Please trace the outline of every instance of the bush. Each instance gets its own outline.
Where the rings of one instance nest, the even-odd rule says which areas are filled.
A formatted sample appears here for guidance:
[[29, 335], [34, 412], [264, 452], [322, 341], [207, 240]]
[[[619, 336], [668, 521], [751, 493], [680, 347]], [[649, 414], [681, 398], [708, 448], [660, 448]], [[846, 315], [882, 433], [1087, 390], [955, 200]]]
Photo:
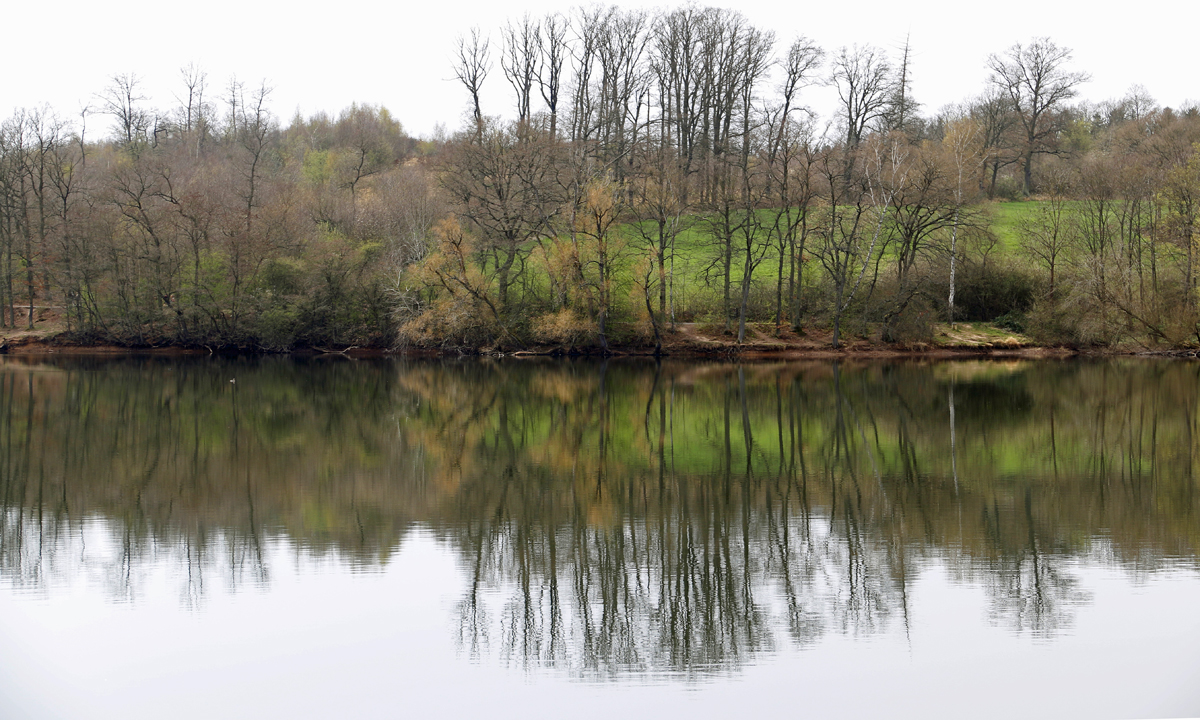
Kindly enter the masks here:
[[998, 327], [1017, 333], [1026, 333], [1027, 321], [1025, 313], [1015, 310], [1010, 311], [993, 319], [993, 324]]
[[533, 342], [538, 343], [560, 345], [572, 347], [582, 344], [589, 344], [595, 340], [598, 330], [596, 323], [590, 319], [582, 317], [569, 308], [564, 308], [556, 312], [550, 312], [534, 318], [531, 329]]
[[1001, 317], [1014, 317], [1028, 312], [1033, 305], [1037, 284], [1034, 278], [1022, 270], [1013, 268], [1000, 269], [994, 266], [968, 265], [959, 276], [957, 281], [955, 309], [956, 320], [989, 322]]
[[1087, 342], [1078, 323], [1073, 321], [1071, 314], [1064, 308], [1063, 303], [1046, 298], [1041, 298], [1033, 305], [1026, 316], [1026, 333], [1039, 343], [1052, 344], [1077, 345]]
[[889, 342], [893, 342], [903, 345], [932, 342], [934, 332], [934, 313], [923, 299], [915, 298], [905, 306], [901, 312], [890, 317], [890, 321], [882, 328], [882, 339]]
[[397, 344], [401, 346], [434, 347], [482, 348], [496, 342], [502, 333], [494, 320], [475, 303], [461, 297], [447, 296], [436, 300], [421, 307], [406, 317], [400, 319], [400, 324], [396, 334]]

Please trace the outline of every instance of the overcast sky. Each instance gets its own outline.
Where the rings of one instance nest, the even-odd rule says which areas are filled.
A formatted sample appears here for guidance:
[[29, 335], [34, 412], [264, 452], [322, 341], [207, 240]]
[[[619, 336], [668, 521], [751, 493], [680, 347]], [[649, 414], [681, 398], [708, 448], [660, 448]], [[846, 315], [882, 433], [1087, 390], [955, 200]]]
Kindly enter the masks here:
[[[151, 107], [169, 108], [182, 87], [178, 69], [192, 61], [206, 71], [214, 100], [233, 75], [253, 86], [264, 79], [273, 89], [270, 106], [285, 122], [295, 113], [336, 112], [354, 102], [385, 105], [413, 135], [430, 135], [439, 122], [452, 130], [462, 124], [467, 98], [452, 76], [450, 59], [456, 38], [475, 24], [498, 41], [498, 27], [526, 12], [539, 16], [551, 10], [568, 11], [572, 5], [541, 0], [518, 3], [463, 1], [387, 2], [352, 0], [321, 3], [218, 0], [202, 3], [122, 4], [75, 0], [40, 6], [26, 0], [6, 10], [5, 68], [0, 80], [0, 110], [6, 118], [15, 108], [49, 105], [61, 115], [75, 114], [118, 73], [136, 73]], [[1018, 3], [964, 3], [959, 0], [878, 1], [806, 3], [753, 0], [740, 3], [707, 3], [741, 10], [756, 26], [774, 30], [780, 47], [804, 34], [828, 50], [855, 43], [879, 45], [896, 54], [908, 35], [912, 49], [912, 91], [926, 113], [981, 92], [987, 79], [986, 56], [1041, 35], [1075, 51], [1072, 68], [1093, 75], [1081, 94], [1092, 101], [1123, 96], [1131, 85], [1140, 82], [1161, 105], [1174, 106], [1200, 98], [1195, 77], [1195, 31], [1200, 10], [1191, 0], [1115, 5], [1059, 0]], [[484, 98], [487, 114], [510, 114], [509, 96], [498, 66], [487, 81], [492, 93]], [[674, 8], [680, 4], [619, 1], [621, 7]], [[806, 101], [824, 112], [830, 100], [817, 90]]]

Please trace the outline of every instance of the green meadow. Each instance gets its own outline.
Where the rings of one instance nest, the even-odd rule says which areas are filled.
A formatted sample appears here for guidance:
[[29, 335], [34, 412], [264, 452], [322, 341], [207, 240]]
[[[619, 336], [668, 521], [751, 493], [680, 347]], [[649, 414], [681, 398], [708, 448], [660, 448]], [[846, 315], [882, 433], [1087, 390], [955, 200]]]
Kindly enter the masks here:
[[[682, 219], [668, 261], [668, 273], [677, 321], [721, 322], [724, 268], [721, 243], [708, 217], [697, 215]], [[979, 226], [961, 233], [958, 251], [961, 263], [986, 262], [995, 267], [1032, 269], [1021, 252], [1019, 230], [1022, 220], [1038, 209], [1038, 200], [1019, 202], [991, 202], [972, 208]], [[617, 231], [612, 297], [616, 306], [614, 321], [619, 324], [636, 316], [644, 303], [641, 294], [651, 248], [637, 226], [623, 225]], [[750, 320], [773, 321], [777, 284], [782, 274], [785, 297], [790, 274], [785, 260], [781, 273], [779, 249], [756, 244], [753, 255], [759, 259], [752, 276]], [[800, 283], [803, 309], [819, 313], [828, 275], [818, 255], [821, 238], [819, 229], [810, 230], [802, 255]], [[877, 270], [881, 282], [893, 276], [897, 248], [886, 222], [867, 267], [863, 282], [869, 284]], [[933, 266], [927, 274], [947, 274], [945, 270], [949, 231], [934, 234], [927, 242], [923, 260]], [[744, 239], [737, 237], [730, 262], [731, 303], [737, 307], [745, 261]], [[545, 287], [545, 266], [534, 262], [525, 287], [534, 290]], [[858, 273], [871, 240], [868, 232], [854, 276]], [[651, 277], [651, 297], [657, 298], [657, 280]]]

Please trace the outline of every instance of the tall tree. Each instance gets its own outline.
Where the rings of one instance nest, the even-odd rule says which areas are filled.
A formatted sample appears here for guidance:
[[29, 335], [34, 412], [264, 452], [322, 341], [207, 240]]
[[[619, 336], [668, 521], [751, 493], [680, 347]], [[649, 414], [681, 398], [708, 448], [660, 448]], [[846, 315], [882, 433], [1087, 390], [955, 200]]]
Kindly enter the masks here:
[[566, 199], [556, 192], [562, 188], [555, 174], [561, 169], [556, 145], [542, 137], [524, 138], [520, 129], [511, 125], [494, 125], [488, 124], [479, 141], [465, 142], [461, 139], [446, 151], [440, 176], [441, 184], [454, 203], [458, 212], [482, 238], [479, 261], [495, 268], [498, 310], [501, 318], [507, 320], [512, 316], [515, 303], [511, 293], [514, 282], [525, 270], [525, 259], [531, 249], [528, 242], [550, 233], [553, 216], [562, 209]]
[[955, 299], [957, 284], [957, 243], [965, 197], [964, 175], [968, 166], [973, 165], [981, 154], [981, 135], [978, 122], [966, 115], [951, 119], [943, 139], [943, 148], [949, 153], [955, 175], [954, 190], [954, 213], [951, 226], [950, 239], [950, 260], [948, 302], [948, 319], [954, 323]]
[[[804, 111], [799, 102], [799, 91], [812, 82], [824, 55], [823, 51], [804, 36], [793, 41], [783, 62], [784, 78], [779, 88], [779, 104], [767, 113], [766, 121], [768, 140], [763, 150], [763, 159], [768, 175], [769, 232], [778, 252], [775, 325], [782, 330], [786, 306], [791, 311], [793, 328], [799, 329], [798, 292], [802, 278], [803, 249], [809, 227], [809, 207], [815, 195], [813, 179], [813, 153], [811, 125], [806, 118], [798, 121], [793, 114]], [[785, 276], [788, 288], [786, 304], [784, 297]]]
[[544, 18], [536, 34], [538, 57], [536, 79], [549, 116], [549, 131], [552, 139], [557, 140], [558, 135], [557, 130], [560, 96], [562, 89], [564, 63], [569, 49], [567, 43], [568, 22], [561, 14], [551, 13]]
[[481, 138], [483, 133], [484, 117], [482, 113], [480, 95], [483, 83], [491, 69], [491, 63], [488, 39], [480, 34], [480, 30], [476, 27], [471, 29], [468, 37], [458, 36], [453, 68], [456, 78], [460, 81], [471, 97], [472, 109], [477, 138]]
[[871, 45], [860, 47], [856, 45], [850, 48], [842, 47], [833, 58], [829, 81], [836, 89], [841, 107], [839, 122], [843, 125], [846, 148], [851, 149], [858, 147], [871, 123], [886, 116], [896, 95], [895, 82], [890, 64], [881, 50]]
[[117, 135], [121, 143], [128, 148], [136, 142], [146, 140], [151, 123], [150, 113], [140, 105], [147, 99], [141, 92], [141, 79], [133, 73], [125, 73], [112, 76], [108, 87], [98, 96], [101, 112], [112, 116], [117, 124]]
[[502, 29], [503, 51], [501, 57], [501, 67], [506, 79], [513, 89], [518, 123], [524, 125], [528, 123], [531, 117], [533, 86], [538, 73], [539, 51], [539, 25], [527, 14], [522, 17], [519, 25], [515, 26], [510, 22]]
[[971, 103], [969, 113], [979, 128], [980, 142], [980, 173], [978, 182], [980, 190], [986, 191], [988, 198], [994, 198], [1000, 173], [1003, 168], [1020, 161], [1020, 141], [1013, 137], [1018, 120], [1013, 104], [1007, 92], [993, 85], [986, 92]]
[[901, 57], [892, 86], [892, 94], [882, 119], [883, 129], [904, 132], [911, 137], [920, 125], [918, 111], [921, 105], [914, 98], [911, 91], [912, 80], [911, 69], [911, 45], [907, 36], [901, 52]]
[[1089, 80], [1090, 76], [1085, 73], [1068, 71], [1066, 67], [1071, 58], [1071, 49], [1058, 47], [1046, 37], [1037, 38], [1025, 45], [1016, 43], [1001, 55], [990, 54], [987, 65], [992, 72], [990, 82], [1008, 95], [1024, 132], [1022, 151], [1023, 173], [1023, 191], [1027, 196], [1032, 190], [1032, 168], [1034, 155], [1055, 152], [1056, 147], [1054, 142], [1057, 130], [1055, 112], [1076, 95], [1077, 86]]
[[1077, 222], [1070, 198], [1070, 180], [1063, 174], [1055, 174], [1050, 180], [1046, 198], [1037, 206], [1036, 211], [1023, 217], [1018, 229], [1022, 251], [1048, 271], [1049, 281], [1046, 298], [1052, 302], [1056, 300], [1059, 269], [1069, 248], [1076, 244]]

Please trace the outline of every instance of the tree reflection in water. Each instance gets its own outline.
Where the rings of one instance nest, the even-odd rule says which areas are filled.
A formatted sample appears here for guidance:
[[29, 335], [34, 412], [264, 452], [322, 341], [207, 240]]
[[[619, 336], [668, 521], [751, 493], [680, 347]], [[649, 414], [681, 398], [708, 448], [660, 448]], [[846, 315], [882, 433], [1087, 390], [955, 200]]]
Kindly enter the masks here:
[[385, 565], [414, 525], [430, 529], [456, 552], [469, 580], [458, 610], [459, 642], [468, 653], [495, 653], [514, 665], [559, 667], [581, 675], [724, 672], [780, 647], [807, 645], [829, 634], [868, 635], [910, 623], [910, 587], [933, 565], [989, 593], [993, 622], [1016, 631], [1050, 636], [1071, 623], [1075, 607], [1089, 599], [1071, 568], [1082, 561], [1121, 565], [1138, 577], [1165, 565], [1195, 567], [1198, 530], [1193, 407], [1200, 381], [1194, 364], [1149, 362], [787, 363], [755, 365], [619, 362], [399, 362], [262, 359], [5, 362], [0, 369], [0, 568], [9, 583], [43, 588], [56, 573], [102, 574], [116, 598], [136, 593], [139, 572], [156, 563], [179, 567], [184, 601], [198, 604], [214, 576], [230, 587], [269, 582], [266, 547], [285, 541], [300, 552], [365, 567]]

